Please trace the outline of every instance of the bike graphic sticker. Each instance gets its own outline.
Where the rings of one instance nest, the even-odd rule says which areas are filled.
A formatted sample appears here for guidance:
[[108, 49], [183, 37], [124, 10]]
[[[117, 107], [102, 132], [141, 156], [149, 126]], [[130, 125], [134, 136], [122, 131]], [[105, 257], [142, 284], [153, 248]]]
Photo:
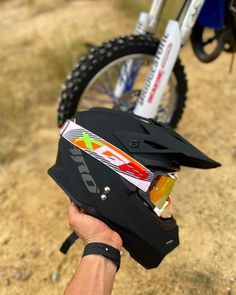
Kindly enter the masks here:
[[93, 157], [107, 166], [133, 184], [145, 192], [149, 189], [151, 183], [155, 175], [148, 169], [133, 158], [121, 150], [105, 140], [93, 133], [79, 125], [75, 123], [70, 120], [68, 120], [61, 130], [60, 134], [64, 138], [78, 148], [79, 148]]

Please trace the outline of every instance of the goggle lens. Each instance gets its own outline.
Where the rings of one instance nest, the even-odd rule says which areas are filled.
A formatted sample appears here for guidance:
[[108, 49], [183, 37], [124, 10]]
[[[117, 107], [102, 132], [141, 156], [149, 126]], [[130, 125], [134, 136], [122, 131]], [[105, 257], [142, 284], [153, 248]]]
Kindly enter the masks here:
[[177, 178], [176, 174], [172, 173], [168, 173], [167, 175], [163, 175], [157, 176], [157, 177], [152, 183], [149, 193], [150, 198], [153, 204], [159, 209], [165, 208], [174, 186]]

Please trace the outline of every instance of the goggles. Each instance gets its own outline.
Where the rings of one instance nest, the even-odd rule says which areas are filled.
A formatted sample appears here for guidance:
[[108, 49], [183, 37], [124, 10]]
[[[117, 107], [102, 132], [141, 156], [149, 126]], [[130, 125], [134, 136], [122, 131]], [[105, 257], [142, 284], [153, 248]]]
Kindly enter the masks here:
[[171, 200], [171, 195], [172, 191], [177, 179], [177, 174], [175, 173], [168, 173], [161, 175], [157, 175], [155, 179], [152, 182], [149, 190], [149, 194], [150, 200], [155, 207], [154, 210], [157, 214], [159, 216], [160, 216], [163, 210], [170, 204]]
[[170, 202], [170, 195], [176, 181], [177, 177], [175, 173], [161, 173], [157, 175], [130, 156], [107, 141], [88, 130], [70, 120], [61, 128], [61, 136], [78, 148], [79, 148], [107, 166], [118, 174], [143, 191], [148, 194], [153, 209], [158, 216], [160, 216], [162, 211], [167, 207]]

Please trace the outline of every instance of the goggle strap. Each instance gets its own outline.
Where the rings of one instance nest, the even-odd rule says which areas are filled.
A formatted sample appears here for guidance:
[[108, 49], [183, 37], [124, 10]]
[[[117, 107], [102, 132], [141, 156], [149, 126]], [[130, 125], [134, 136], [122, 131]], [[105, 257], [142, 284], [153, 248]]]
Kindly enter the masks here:
[[166, 207], [168, 207], [171, 202], [171, 197], [169, 196], [168, 198], [162, 207], [162, 208], [155, 207], [154, 209], [153, 209], [156, 214], [160, 217], [162, 212], [163, 212]]
[[81, 126], [77, 124], [70, 120], [68, 120], [63, 126], [60, 133], [63, 138], [64, 138], [76, 147], [82, 150], [97, 160], [104, 164], [134, 185], [139, 188], [143, 191], [146, 192], [149, 188], [154, 177], [154, 174], [147, 168], [130, 156], [121, 150], [102, 138]]

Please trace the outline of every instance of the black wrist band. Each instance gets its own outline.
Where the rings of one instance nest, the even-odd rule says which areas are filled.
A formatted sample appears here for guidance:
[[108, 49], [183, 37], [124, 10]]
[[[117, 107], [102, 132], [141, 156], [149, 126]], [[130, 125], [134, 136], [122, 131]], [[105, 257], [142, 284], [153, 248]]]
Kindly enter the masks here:
[[109, 245], [102, 243], [88, 243], [85, 247], [82, 257], [92, 254], [102, 255], [107, 258], [111, 260], [117, 267], [117, 271], [119, 270], [120, 266], [120, 251], [113, 247]]

